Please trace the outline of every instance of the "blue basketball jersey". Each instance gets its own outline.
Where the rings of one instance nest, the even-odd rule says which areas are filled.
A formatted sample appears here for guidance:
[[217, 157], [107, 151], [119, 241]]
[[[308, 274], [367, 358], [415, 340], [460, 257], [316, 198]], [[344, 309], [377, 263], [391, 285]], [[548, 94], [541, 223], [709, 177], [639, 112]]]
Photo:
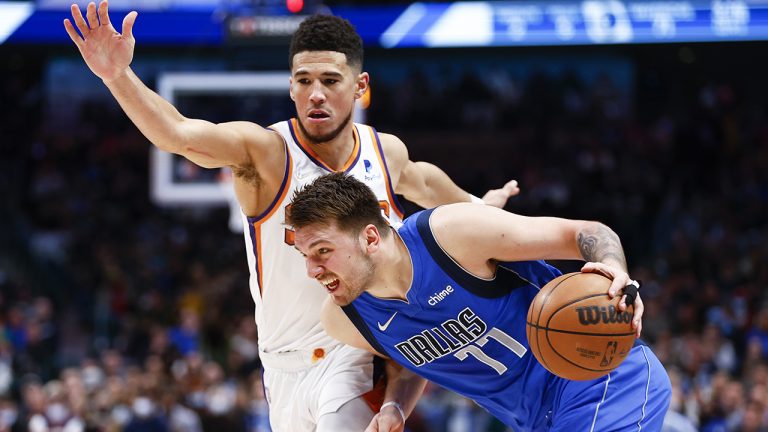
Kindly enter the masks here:
[[[442, 250], [431, 232], [429, 221], [432, 210], [426, 210], [410, 217], [398, 231], [410, 254], [413, 266], [413, 282], [407, 294], [407, 301], [377, 298], [365, 292], [343, 309], [361, 333], [376, 350], [429, 380], [473, 400], [518, 432], [550, 429], [556, 419], [558, 405], [568, 406], [570, 415], [575, 411], [562, 396], [592, 389], [597, 398], [606, 398], [601, 386], [607, 387], [606, 378], [583, 382], [569, 381], [553, 375], [540, 365], [530, 351], [526, 335], [526, 318], [529, 305], [542, 286], [561, 274], [558, 270], [542, 261], [500, 263], [494, 278], [489, 280], [478, 278], [465, 271]], [[624, 417], [629, 408], [625, 404]], [[644, 418], [646, 404], [642, 408]]]

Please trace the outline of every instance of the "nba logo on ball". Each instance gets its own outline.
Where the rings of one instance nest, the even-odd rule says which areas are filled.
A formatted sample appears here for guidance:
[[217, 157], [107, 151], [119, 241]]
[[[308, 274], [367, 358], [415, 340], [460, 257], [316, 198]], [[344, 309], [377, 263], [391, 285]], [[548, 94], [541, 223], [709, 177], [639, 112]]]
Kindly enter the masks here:
[[612, 300], [607, 294], [612, 280], [595, 273], [569, 273], [554, 279], [544, 286], [536, 296], [529, 308], [526, 327], [529, 344], [536, 359], [549, 371], [563, 378], [575, 380], [595, 379], [612, 371], [626, 358], [635, 341], [635, 333], [631, 326], [633, 306], [622, 312], [618, 309], [619, 295]]

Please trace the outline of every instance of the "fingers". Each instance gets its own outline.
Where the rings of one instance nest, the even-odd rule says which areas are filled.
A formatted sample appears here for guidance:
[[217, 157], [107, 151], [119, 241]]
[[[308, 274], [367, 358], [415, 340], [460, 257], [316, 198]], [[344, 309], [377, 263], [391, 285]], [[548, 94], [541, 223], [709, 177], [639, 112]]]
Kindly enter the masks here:
[[[613, 280], [612, 281], [608, 293], [611, 298], [614, 298], [625, 286], [629, 284], [630, 279], [627, 273], [621, 269], [598, 262], [588, 262], [582, 267], [581, 272], [599, 273]], [[621, 308], [623, 305], [623, 301], [619, 306]]]
[[366, 429], [365, 428], [365, 432], [378, 432], [378, 414], [373, 417], [373, 418]]
[[108, 2], [105, 0], [99, 4], [98, 11], [98, 15], [101, 25], [109, 26], [110, 25], [110, 21], [108, 13]]
[[581, 269], [582, 272], [595, 273], [601, 274], [609, 278], [613, 279], [613, 275], [608, 271], [607, 266], [601, 263], [591, 262], [586, 262]]
[[502, 189], [510, 196], [514, 196], [518, 194], [520, 191], [517, 180], [511, 180], [504, 185]]
[[633, 317], [632, 326], [636, 331], [636, 337], [640, 338], [642, 330], [642, 317], [644, 310], [644, 305], [641, 298], [639, 292], [635, 300], [634, 307], [634, 312]]
[[83, 41], [82, 37], [78, 34], [73, 25], [69, 20], [70, 19], [65, 19], [64, 22], [65, 29], [72, 40], [76, 45], [78, 49], [82, 48]]
[[79, 7], [75, 3], [71, 7], [71, 11], [75, 24], [80, 31], [84, 38], [90, 31], [90, 29], [86, 23], [82, 15]]
[[97, 28], [99, 25], [95, 3], [91, 2], [87, 6], [86, 15], [90, 28], [93, 29]]
[[624, 287], [624, 295], [625, 293], [624, 299], [625, 299], [623, 303], [627, 306], [635, 304], [635, 300], [638, 293], [639, 285], [638, 281], [631, 281], [628, 285]]
[[[627, 273], [621, 269], [597, 262], [587, 262], [580, 271], [584, 272], [599, 273], [613, 280], [608, 293], [611, 298], [615, 298], [618, 293], [631, 283], [634, 283]], [[642, 329], [642, 317], [644, 310], [644, 306], [639, 291], [634, 299], [633, 308], [632, 328], [636, 331], [636, 337], [640, 337]], [[621, 312], [625, 312], [627, 309], [626, 301], [628, 297], [622, 293], [618, 307]]]
[[393, 415], [388, 415], [380, 412], [375, 415], [364, 432], [402, 432], [404, 429], [404, 424], [399, 413]]
[[132, 29], [138, 14], [136, 11], [131, 11], [124, 19], [122, 25], [122, 34], [124, 38], [133, 39]]

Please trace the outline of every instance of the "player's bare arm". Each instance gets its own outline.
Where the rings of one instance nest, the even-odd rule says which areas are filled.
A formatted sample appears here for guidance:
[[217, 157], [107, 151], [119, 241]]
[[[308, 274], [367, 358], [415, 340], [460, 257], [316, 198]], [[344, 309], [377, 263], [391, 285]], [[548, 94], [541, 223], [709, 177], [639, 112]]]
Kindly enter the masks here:
[[71, 9], [74, 25], [68, 18], [64, 22], [65, 29], [77, 47], [92, 72], [102, 79], [126, 113], [148, 139], [160, 149], [183, 155], [199, 165], [206, 167], [236, 166], [248, 164], [250, 158], [246, 145], [246, 138], [254, 134], [254, 141], [273, 140], [272, 134], [255, 125], [242, 122], [218, 125], [200, 120], [189, 119], [180, 114], [173, 106], [143, 84], [129, 67], [133, 57], [135, 42], [132, 29], [138, 15], [136, 11], [130, 12], [123, 20], [122, 33], [118, 33], [110, 21], [107, 1], [102, 1], [97, 9], [95, 2], [88, 3], [85, 18], [77, 5], [72, 5]]
[[328, 334], [332, 337], [348, 345], [358, 348], [366, 350], [376, 355], [383, 355], [375, 350], [360, 333], [341, 308], [332, 302], [330, 298], [325, 300], [321, 312], [321, 323]]
[[374, 417], [365, 432], [400, 432], [404, 430], [405, 421], [411, 414], [424, 390], [427, 381], [401, 365], [391, 360], [387, 360], [385, 367], [387, 379], [387, 385], [384, 399], [385, 405]]
[[[444, 171], [431, 163], [411, 161], [406, 147], [402, 141], [395, 136], [387, 134], [380, 134], [381, 141], [387, 162], [395, 192], [402, 195], [407, 199], [425, 208], [430, 208], [445, 204], [471, 201], [471, 195], [456, 185]], [[519, 188], [516, 180], [511, 180], [501, 188], [489, 190], [482, 199], [486, 204], [502, 208], [506, 203], [508, 198], [519, 193]]]
[[[387, 383], [384, 402], [396, 402], [403, 411], [403, 415], [407, 418], [413, 410], [426, 385], [426, 380], [404, 368], [391, 360], [387, 359], [386, 367]], [[363, 349], [381, 357], [383, 353], [378, 353], [365, 339], [339, 306], [328, 299], [324, 302], [321, 314], [321, 322], [327, 333], [332, 337], [348, 345]], [[395, 406], [390, 404], [373, 418], [366, 432], [402, 431], [404, 426], [404, 420]]]
[[[599, 272], [613, 279], [608, 295], [615, 297], [632, 281], [627, 273], [623, 250], [619, 238], [614, 231], [599, 222], [561, 219], [550, 217], [528, 217], [506, 212], [490, 206], [481, 206], [470, 204], [454, 204], [436, 209], [431, 218], [431, 226], [437, 240], [444, 249], [468, 271], [480, 277], [489, 278], [495, 274], [497, 261], [554, 260], [580, 260], [589, 261], [581, 271]], [[639, 294], [635, 301], [633, 325], [639, 332], [643, 308]], [[620, 303], [621, 310], [626, 310], [623, 298]]]
[[614, 231], [602, 224], [596, 224], [580, 231], [577, 236], [577, 242], [582, 255], [585, 261], [596, 262], [609, 263], [625, 270], [627, 269], [626, 259], [618, 236]]
[[[125, 16], [122, 25], [122, 33], [117, 32], [110, 21], [107, 1], [102, 1], [97, 9], [95, 2], [88, 3], [85, 18], [76, 4], [71, 7], [73, 22], [68, 19], [64, 21], [65, 28], [91, 70], [104, 82], [128, 116], [145, 136], [159, 149], [181, 155], [201, 166], [208, 168], [232, 166], [238, 179], [236, 188], [244, 210], [250, 214], [258, 214], [260, 207], [257, 202], [269, 201], [276, 191], [272, 184], [279, 184], [285, 157], [283, 143], [278, 135], [251, 122], [233, 122], [216, 124], [202, 120], [186, 118], [172, 105], [142, 83], [130, 68], [135, 44], [132, 29], [138, 14], [134, 11]], [[260, 195], [265, 195], [266, 199], [258, 199]]]

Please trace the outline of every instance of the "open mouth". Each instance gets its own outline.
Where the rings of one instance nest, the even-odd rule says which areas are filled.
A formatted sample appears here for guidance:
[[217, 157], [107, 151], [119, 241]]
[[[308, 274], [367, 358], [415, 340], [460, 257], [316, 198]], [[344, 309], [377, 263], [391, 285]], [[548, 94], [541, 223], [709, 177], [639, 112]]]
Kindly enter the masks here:
[[323, 111], [319, 110], [312, 110], [308, 115], [309, 118], [315, 120], [323, 120], [329, 118], [330, 116], [329, 114]]
[[331, 294], [338, 288], [339, 284], [339, 280], [337, 279], [329, 279], [331, 280], [320, 281], [322, 285], [326, 288], [327, 292]]

